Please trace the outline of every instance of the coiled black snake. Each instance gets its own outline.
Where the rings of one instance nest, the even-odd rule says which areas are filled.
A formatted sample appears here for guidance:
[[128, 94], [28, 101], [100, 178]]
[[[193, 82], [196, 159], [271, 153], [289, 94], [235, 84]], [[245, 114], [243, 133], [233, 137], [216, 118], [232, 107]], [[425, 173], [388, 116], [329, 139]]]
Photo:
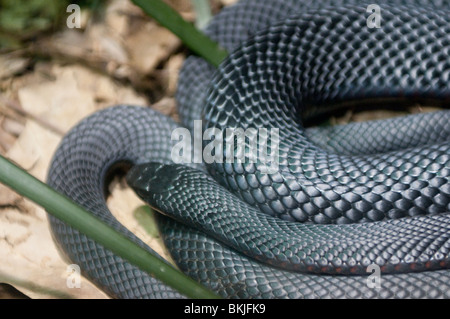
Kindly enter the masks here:
[[[198, 57], [189, 57], [181, 72], [177, 99], [183, 124], [192, 130], [194, 121], [203, 118], [204, 127], [279, 128], [279, 154], [277, 172], [263, 172], [257, 162], [208, 164], [209, 176], [200, 164], [186, 166], [171, 164], [172, 134], [180, 125], [148, 108], [120, 106], [101, 111], [82, 121], [64, 138], [55, 155], [48, 176], [48, 183], [142, 245], [146, 246], [113, 218], [104, 202], [104, 181], [111, 168], [120, 161], [133, 164], [128, 177], [129, 184], [154, 207], [174, 217], [178, 222], [164, 216], [159, 219], [165, 242], [181, 270], [225, 297], [256, 298], [358, 298], [450, 297], [450, 183], [450, 111], [444, 111], [335, 127], [304, 129], [302, 121], [347, 101], [376, 101], [393, 99], [450, 102], [450, 3], [446, 1], [380, 1], [381, 27], [370, 28], [367, 24], [367, 3], [360, 1], [244, 0], [220, 12], [205, 31], [232, 53], [217, 71]], [[180, 295], [55, 218], [50, 217], [53, 233], [66, 253], [86, 275], [113, 296], [127, 298], [176, 298]], [[374, 264], [381, 268], [381, 288], [374, 288], [367, 284], [367, 267]]]

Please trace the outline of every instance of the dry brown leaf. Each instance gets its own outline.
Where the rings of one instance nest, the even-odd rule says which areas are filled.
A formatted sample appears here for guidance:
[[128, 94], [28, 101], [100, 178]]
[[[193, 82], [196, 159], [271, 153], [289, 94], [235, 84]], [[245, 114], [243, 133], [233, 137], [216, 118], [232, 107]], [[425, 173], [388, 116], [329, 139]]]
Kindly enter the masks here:
[[105, 22], [111, 33], [115, 34], [123, 39], [125, 39], [128, 34], [129, 30], [129, 22], [130, 16], [142, 15], [141, 9], [134, 5], [128, 0], [117, 0], [111, 2], [106, 9], [105, 16]]
[[5, 130], [4, 129], [0, 129], [0, 148], [1, 148], [5, 151], [11, 148], [15, 141], [16, 141], [16, 137]]
[[179, 72], [185, 59], [184, 54], [178, 54], [171, 56], [167, 62], [163, 71], [164, 76], [166, 85], [166, 94], [169, 96], [174, 96], [176, 92], [178, 80]]
[[6, 132], [13, 136], [17, 137], [21, 134], [22, 130], [23, 132], [24, 124], [16, 120], [6, 117], [1, 121], [1, 128]]
[[178, 38], [169, 31], [150, 21], [141, 26], [140, 27], [138, 32], [131, 32], [126, 42], [126, 46], [131, 55], [131, 64], [134, 69], [140, 70], [145, 74], [151, 73], [162, 61], [166, 60], [169, 56], [181, 43]]
[[93, 54], [100, 56], [106, 60], [110, 60], [114, 61], [119, 64], [124, 64], [128, 63], [128, 55], [119, 36], [110, 32], [103, 24], [96, 24], [87, 30], [89, 31], [87, 35], [90, 42], [90, 46], [93, 50]]
[[28, 296], [35, 298], [105, 298], [106, 295], [85, 279], [81, 277], [81, 288], [68, 288], [66, 283], [68, 275], [66, 262], [61, 258], [51, 237], [48, 226], [45, 211], [28, 202], [24, 204], [27, 210], [22, 209], [8, 208], [0, 210], [0, 261], [0, 282], [7, 282]]
[[54, 66], [53, 72], [57, 80], [25, 87], [19, 90], [19, 100], [24, 110], [37, 116], [43, 116], [66, 130], [71, 127], [82, 118], [101, 108], [121, 103], [125, 104], [144, 105], [147, 103], [145, 99], [137, 95], [132, 89], [115, 84], [111, 79], [106, 76], [98, 74], [82, 66]]

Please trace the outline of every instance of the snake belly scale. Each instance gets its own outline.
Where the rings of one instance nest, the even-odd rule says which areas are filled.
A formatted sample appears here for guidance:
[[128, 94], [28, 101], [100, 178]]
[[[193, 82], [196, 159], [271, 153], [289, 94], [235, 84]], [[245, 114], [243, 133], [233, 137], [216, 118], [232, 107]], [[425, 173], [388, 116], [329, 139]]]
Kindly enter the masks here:
[[[171, 133], [179, 124], [151, 109], [122, 105], [103, 110], [83, 120], [65, 136], [54, 156], [48, 175], [48, 184], [71, 198], [149, 251], [154, 252], [114, 218], [105, 204], [104, 183], [112, 167], [121, 161], [133, 164], [126, 180], [153, 207], [167, 215], [157, 218], [166, 244], [179, 268], [223, 297], [236, 298], [450, 298], [450, 114], [449, 110], [331, 127], [304, 128], [304, 121], [324, 113], [343, 102], [380, 101], [399, 98], [409, 101], [439, 101], [446, 106], [450, 100], [450, 3], [446, 1], [378, 1], [382, 16], [381, 28], [368, 28], [366, 7], [370, 4], [362, 1], [242, 0], [218, 13], [205, 32], [232, 53], [217, 70], [199, 57], [188, 57], [181, 71], [177, 96], [181, 121], [186, 128], [192, 129], [194, 120], [203, 119], [206, 128], [279, 128], [279, 163], [277, 172], [265, 173], [254, 163], [173, 164], [171, 153]], [[120, 298], [182, 298], [179, 293], [161, 283], [62, 222], [50, 216], [51, 228], [58, 243], [71, 260], [79, 265], [85, 275], [112, 296]], [[367, 282], [366, 268], [377, 264], [381, 270], [382, 287], [374, 289]]]

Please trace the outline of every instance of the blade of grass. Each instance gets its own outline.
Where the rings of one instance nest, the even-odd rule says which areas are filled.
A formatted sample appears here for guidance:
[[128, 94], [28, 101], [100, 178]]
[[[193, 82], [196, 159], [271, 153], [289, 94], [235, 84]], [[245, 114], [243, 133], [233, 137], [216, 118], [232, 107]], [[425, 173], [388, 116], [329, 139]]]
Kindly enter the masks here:
[[197, 54], [213, 65], [217, 67], [228, 55], [226, 51], [199, 30], [192, 24], [183, 19], [178, 12], [177, 12], [161, 0], [131, 0], [134, 4], [140, 7], [143, 11], [169, 30], [179, 37], [182, 42]]
[[0, 155], [0, 182], [8, 186], [20, 194], [46, 209], [49, 213], [65, 222], [91, 238], [121, 257], [190, 298], [217, 298], [219, 297], [201, 285], [137, 245], [129, 239], [104, 223], [80, 206], [68, 198], [60, 194], [25, 171], [12, 163], [4, 157]]

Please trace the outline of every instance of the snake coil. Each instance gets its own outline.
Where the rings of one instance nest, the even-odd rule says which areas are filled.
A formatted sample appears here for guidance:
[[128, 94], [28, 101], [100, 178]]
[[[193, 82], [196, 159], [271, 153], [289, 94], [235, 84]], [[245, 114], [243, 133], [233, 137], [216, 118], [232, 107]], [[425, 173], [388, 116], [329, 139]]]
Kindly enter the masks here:
[[[409, 101], [440, 101], [442, 105], [450, 101], [450, 4], [446, 1], [380, 1], [382, 26], [374, 29], [367, 27], [367, 3], [356, 1], [243, 0], [219, 13], [205, 32], [232, 53], [217, 70], [198, 57], [189, 57], [181, 70], [177, 99], [183, 125], [193, 130], [193, 120], [204, 119], [205, 128], [279, 128], [279, 169], [272, 174], [262, 172], [256, 163], [214, 163], [205, 167], [199, 164], [174, 165], [171, 156], [171, 132], [180, 125], [151, 109], [128, 106], [118, 106], [101, 111], [83, 120], [65, 136], [54, 156], [47, 182], [150, 251], [148, 247], [114, 218], [105, 204], [104, 181], [116, 163], [125, 161], [133, 164], [126, 180], [152, 206], [170, 216], [158, 218], [165, 242], [180, 269], [224, 297], [239, 298], [450, 298], [450, 276], [450, 112], [446, 110], [397, 118], [321, 128], [305, 128], [303, 122], [338, 107], [345, 102], [378, 103], [399, 98]], [[112, 296], [126, 298], [180, 298], [180, 294], [152, 278], [69, 226], [50, 216], [51, 227], [57, 241], [71, 260], [79, 265], [84, 273]], [[373, 289], [367, 283], [367, 267], [375, 264], [381, 268], [381, 288]]]

